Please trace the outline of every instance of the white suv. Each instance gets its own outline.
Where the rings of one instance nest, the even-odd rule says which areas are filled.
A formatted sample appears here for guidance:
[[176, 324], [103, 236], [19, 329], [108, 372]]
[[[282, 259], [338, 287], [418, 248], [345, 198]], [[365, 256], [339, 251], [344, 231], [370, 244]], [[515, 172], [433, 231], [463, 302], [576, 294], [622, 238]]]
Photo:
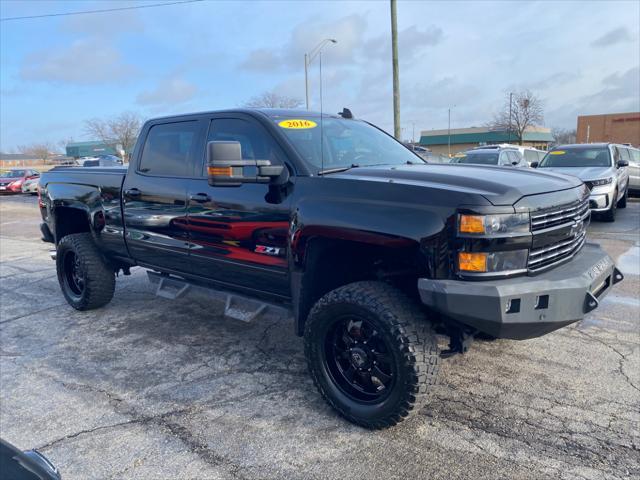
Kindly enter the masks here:
[[572, 175], [581, 179], [590, 189], [590, 205], [591, 211], [602, 215], [606, 221], [614, 221], [617, 208], [626, 208], [629, 185], [629, 159], [626, 146], [603, 143], [596, 143], [592, 144], [558, 145], [548, 152], [541, 162], [532, 164], [534, 168]]

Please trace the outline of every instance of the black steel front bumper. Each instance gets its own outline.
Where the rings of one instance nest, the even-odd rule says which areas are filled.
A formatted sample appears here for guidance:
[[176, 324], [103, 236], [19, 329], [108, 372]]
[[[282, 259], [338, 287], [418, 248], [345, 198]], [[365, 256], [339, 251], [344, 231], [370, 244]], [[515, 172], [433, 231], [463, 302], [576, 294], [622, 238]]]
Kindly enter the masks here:
[[598, 245], [587, 243], [580, 253], [567, 263], [542, 274], [501, 280], [472, 282], [468, 281], [419, 279], [418, 287], [422, 303], [439, 313], [471, 328], [498, 338], [526, 339], [540, 336], [582, 319], [584, 315], [597, 307], [600, 300], [608, 293], [612, 286], [624, 278], [613, 261]]

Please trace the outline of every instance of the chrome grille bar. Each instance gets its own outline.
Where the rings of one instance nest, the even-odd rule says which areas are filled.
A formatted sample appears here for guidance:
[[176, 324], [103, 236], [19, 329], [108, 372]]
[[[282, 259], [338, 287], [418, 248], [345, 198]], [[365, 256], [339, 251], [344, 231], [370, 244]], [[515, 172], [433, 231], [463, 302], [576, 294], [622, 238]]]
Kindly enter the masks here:
[[586, 240], [586, 229], [574, 237], [570, 239], [538, 249], [532, 250], [529, 255], [528, 268], [533, 271], [550, 266], [571, 256], [581, 249]]
[[577, 216], [582, 217], [589, 209], [589, 203], [587, 198], [585, 200], [568, 207], [540, 214], [532, 214], [531, 221], [532, 231], [543, 229], [552, 226], [560, 225], [566, 223], [572, 223]]

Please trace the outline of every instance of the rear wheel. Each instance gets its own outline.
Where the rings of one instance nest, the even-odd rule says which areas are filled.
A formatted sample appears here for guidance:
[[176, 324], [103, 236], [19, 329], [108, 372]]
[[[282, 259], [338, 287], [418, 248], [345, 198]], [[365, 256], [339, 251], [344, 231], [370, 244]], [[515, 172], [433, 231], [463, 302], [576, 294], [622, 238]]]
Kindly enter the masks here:
[[617, 211], [617, 206], [618, 202], [616, 201], [617, 197], [617, 190], [613, 195], [610, 207], [603, 215], [602, 217], [604, 221], [610, 222], [614, 222], [615, 220], [616, 215]]
[[112, 299], [115, 288], [115, 273], [106, 263], [98, 251], [89, 233], [80, 233], [66, 236], [59, 242], [56, 255], [56, 263], [58, 280], [65, 298], [70, 305], [79, 310], [90, 310], [106, 305]]
[[436, 381], [439, 359], [436, 335], [420, 307], [395, 288], [380, 282], [357, 282], [339, 288], [322, 297], [312, 309], [305, 327], [305, 352], [310, 372], [317, 387], [327, 402], [340, 414], [350, 421], [367, 428], [384, 428], [397, 424], [419, 410]]

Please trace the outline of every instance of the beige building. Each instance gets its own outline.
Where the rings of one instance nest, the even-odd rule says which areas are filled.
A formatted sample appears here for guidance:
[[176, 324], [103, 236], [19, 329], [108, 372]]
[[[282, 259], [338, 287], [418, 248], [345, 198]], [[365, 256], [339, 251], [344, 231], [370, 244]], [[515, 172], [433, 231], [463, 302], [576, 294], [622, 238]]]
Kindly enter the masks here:
[[578, 143], [595, 143], [599, 142], [616, 143], [629, 143], [636, 147], [640, 147], [640, 112], [634, 112], [630, 113], [621, 113], [594, 115], [578, 116], [577, 125], [576, 139]]
[[[515, 133], [502, 130], [498, 130], [487, 127], [472, 127], [459, 129], [426, 130], [421, 132], [420, 145], [430, 149], [435, 154], [447, 155], [465, 151], [479, 146], [506, 143], [517, 144]], [[545, 127], [530, 127], [524, 132], [523, 145], [529, 146], [543, 150], [547, 150], [549, 145], [553, 140], [550, 129]]]

